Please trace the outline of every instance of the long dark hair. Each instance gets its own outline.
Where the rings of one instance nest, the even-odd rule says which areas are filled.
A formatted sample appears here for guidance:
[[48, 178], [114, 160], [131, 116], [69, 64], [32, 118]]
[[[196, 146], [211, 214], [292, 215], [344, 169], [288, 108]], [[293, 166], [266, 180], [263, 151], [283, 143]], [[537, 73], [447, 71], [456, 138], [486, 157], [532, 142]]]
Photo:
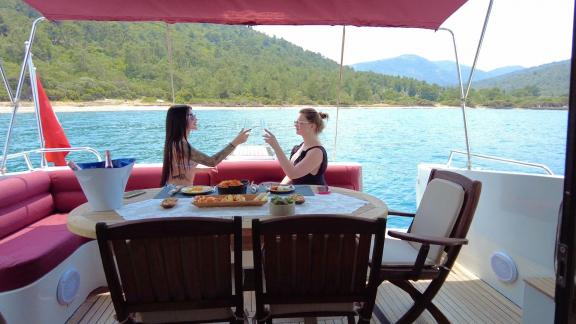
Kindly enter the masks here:
[[190, 144], [188, 143], [187, 136], [188, 115], [192, 108], [188, 105], [173, 105], [168, 109], [166, 117], [166, 133], [163, 157], [163, 166], [160, 186], [164, 186], [167, 182], [171, 174], [175, 174], [174, 165], [174, 161], [176, 162], [178, 174], [180, 173], [188, 168], [188, 161], [190, 160], [191, 150]]

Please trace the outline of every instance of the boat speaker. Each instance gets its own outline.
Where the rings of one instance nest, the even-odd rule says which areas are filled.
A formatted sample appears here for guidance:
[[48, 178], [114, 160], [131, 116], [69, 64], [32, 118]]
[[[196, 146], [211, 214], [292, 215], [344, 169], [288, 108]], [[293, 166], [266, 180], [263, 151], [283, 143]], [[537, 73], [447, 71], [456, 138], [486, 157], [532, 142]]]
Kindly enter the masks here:
[[490, 258], [490, 262], [493, 273], [494, 272], [498, 279], [504, 282], [509, 283], [516, 281], [518, 274], [516, 263], [514, 261], [509, 255], [502, 251], [498, 251], [493, 253]]
[[71, 303], [76, 296], [78, 292], [80, 284], [80, 276], [78, 271], [74, 268], [70, 268], [63, 273], [60, 278], [58, 283], [57, 290], [57, 301], [62, 305], [67, 305]]

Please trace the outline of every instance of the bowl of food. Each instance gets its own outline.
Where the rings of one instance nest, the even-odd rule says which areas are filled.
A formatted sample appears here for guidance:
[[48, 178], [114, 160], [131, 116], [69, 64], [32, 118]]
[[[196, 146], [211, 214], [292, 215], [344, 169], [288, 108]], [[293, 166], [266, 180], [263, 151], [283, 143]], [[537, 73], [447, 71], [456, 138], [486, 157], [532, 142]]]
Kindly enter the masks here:
[[292, 197], [288, 197], [272, 196], [269, 206], [270, 215], [275, 216], [289, 216], [295, 214], [295, 203]]
[[245, 194], [247, 189], [247, 185], [249, 184], [249, 180], [242, 180], [242, 181], [235, 179], [231, 180], [224, 180], [220, 182], [217, 186], [217, 188], [218, 194], [222, 195], [233, 194]]

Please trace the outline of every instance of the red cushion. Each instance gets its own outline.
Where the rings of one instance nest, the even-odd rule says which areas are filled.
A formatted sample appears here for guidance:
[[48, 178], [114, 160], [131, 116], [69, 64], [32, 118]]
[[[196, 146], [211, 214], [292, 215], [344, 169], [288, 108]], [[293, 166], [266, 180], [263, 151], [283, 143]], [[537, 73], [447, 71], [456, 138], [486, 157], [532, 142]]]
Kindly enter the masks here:
[[224, 180], [236, 179], [240, 180], [245, 179], [258, 183], [266, 181], [281, 181], [285, 175], [278, 162], [274, 160], [266, 160], [262, 161], [224, 161], [217, 165], [210, 173], [211, 185], [215, 185]]
[[328, 185], [332, 186], [345, 188], [360, 191], [362, 190], [362, 169], [360, 164], [354, 163], [335, 163], [333, 164], [329, 164], [327, 170], [325, 174], [325, 178]]
[[[223, 161], [210, 173], [211, 177], [211, 185], [217, 185], [221, 180], [238, 179], [246, 179], [258, 183], [266, 181], [280, 181], [284, 178], [285, 174], [276, 160], [264, 160], [262, 161]], [[325, 176], [326, 181], [328, 185], [361, 191], [361, 180], [362, 174], [361, 169], [361, 165], [356, 163], [329, 163]]]
[[[160, 182], [162, 169], [162, 165], [154, 165], [152, 166], [138, 166], [134, 167], [130, 176], [126, 189], [127, 191], [132, 190], [139, 189], [156, 188], [160, 187]], [[194, 184], [199, 185], [209, 185], [210, 182], [208, 173], [210, 169], [201, 169], [197, 171], [194, 180]]]
[[53, 197], [49, 193], [50, 180], [45, 172], [33, 172], [24, 174], [4, 177], [0, 178], [0, 239], [36, 221], [53, 213], [54, 209]]
[[53, 214], [5, 238], [0, 241], [0, 292], [16, 289], [27, 285], [35, 281], [53, 269], [70, 255], [80, 246], [91, 240], [72, 234], [66, 227], [67, 214]]
[[87, 200], [74, 174], [71, 170], [60, 170], [48, 172], [51, 180], [51, 190], [55, 203], [55, 211], [61, 213], [67, 213], [78, 206], [86, 202]]

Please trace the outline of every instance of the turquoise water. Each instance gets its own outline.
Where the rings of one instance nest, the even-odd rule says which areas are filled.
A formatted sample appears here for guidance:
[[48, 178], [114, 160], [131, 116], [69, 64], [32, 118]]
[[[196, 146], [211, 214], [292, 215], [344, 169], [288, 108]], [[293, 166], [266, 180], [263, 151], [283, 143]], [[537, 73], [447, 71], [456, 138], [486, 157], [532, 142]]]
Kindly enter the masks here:
[[[450, 150], [465, 150], [461, 110], [452, 108], [389, 108], [385, 109], [339, 109], [337, 146], [334, 150], [334, 136], [336, 127], [336, 109], [324, 109], [331, 115], [321, 139], [326, 147], [331, 161], [354, 161], [362, 164], [364, 191], [383, 199], [391, 209], [410, 211], [415, 211], [415, 185], [418, 162], [446, 163]], [[469, 109], [467, 112], [471, 147], [473, 152], [524, 161], [545, 164], [557, 174], [564, 174], [564, 167], [567, 120], [567, 111], [506, 109]], [[122, 111], [118, 112], [73, 112], [57, 114], [72, 146], [89, 146], [101, 152], [110, 149], [114, 157], [135, 157], [138, 162], [160, 163], [162, 159], [165, 111]], [[261, 128], [263, 124], [274, 132], [287, 153], [293, 145], [298, 144], [300, 139], [294, 132], [293, 122], [298, 116], [298, 109], [240, 110], [197, 110], [199, 130], [191, 135], [190, 141], [196, 147], [207, 153], [215, 153], [230, 141], [243, 125], [254, 129], [248, 144], [263, 144]], [[39, 147], [33, 114], [18, 114], [10, 153]], [[525, 168], [473, 160], [474, 165], [512, 171], [533, 171]], [[0, 114], [0, 145], [4, 144], [9, 114]], [[87, 154], [71, 153], [68, 157], [79, 162], [91, 161], [93, 157]], [[24, 161], [15, 161], [8, 164], [8, 170], [24, 169]], [[401, 219], [391, 219], [388, 225], [392, 227], [404, 227], [407, 223]], [[455, 165], [464, 166], [464, 158], [455, 159]]]

